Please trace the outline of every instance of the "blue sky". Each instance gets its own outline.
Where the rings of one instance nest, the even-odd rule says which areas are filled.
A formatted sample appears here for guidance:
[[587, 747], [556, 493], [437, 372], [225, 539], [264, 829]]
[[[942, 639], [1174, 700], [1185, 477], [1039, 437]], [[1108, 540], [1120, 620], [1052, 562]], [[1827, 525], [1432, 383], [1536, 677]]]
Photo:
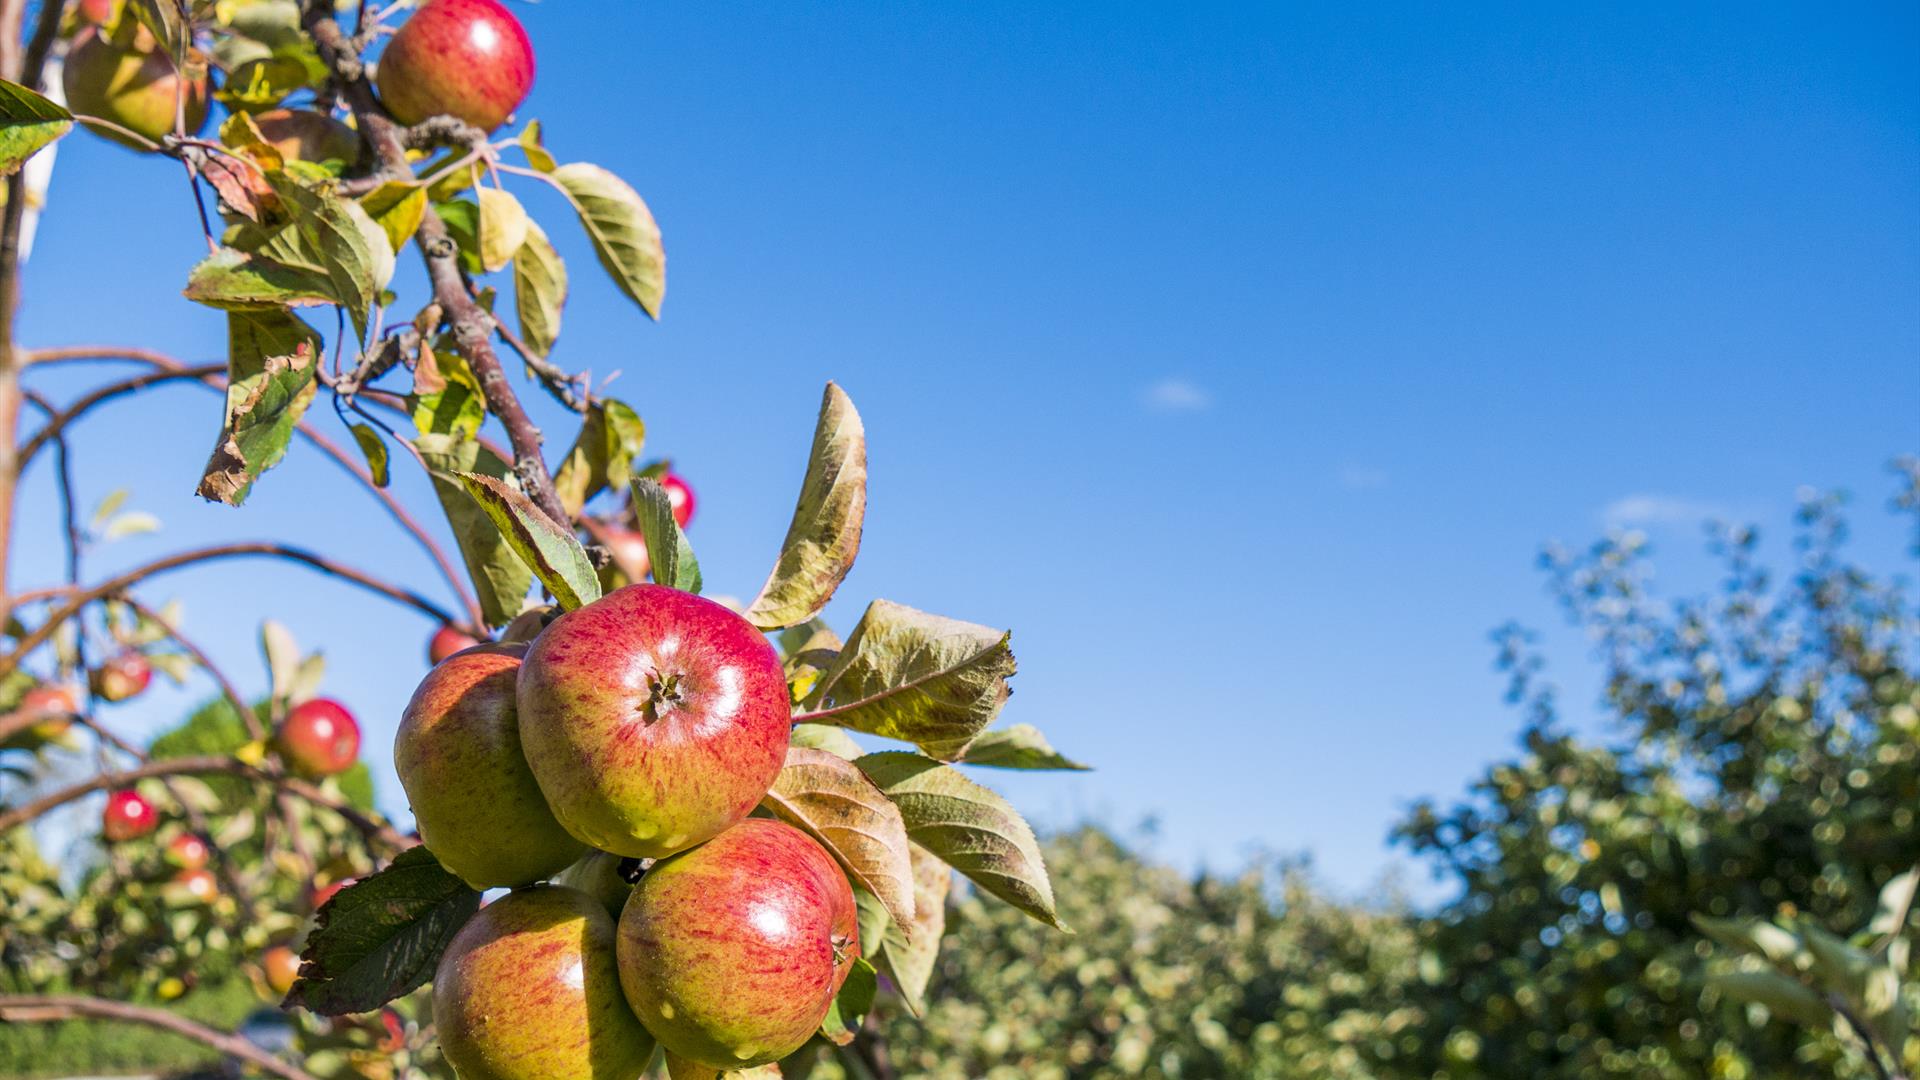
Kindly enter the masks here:
[[[1157, 853], [1225, 868], [1254, 850], [1309, 851], [1334, 885], [1360, 890], [1400, 860], [1383, 837], [1412, 798], [1451, 795], [1514, 738], [1485, 633], [1508, 617], [1558, 629], [1530, 560], [1543, 540], [1584, 543], [1612, 523], [1648, 529], [1673, 587], [1705, 583], [1695, 527], [1707, 513], [1754, 519], [1780, 536], [1800, 484], [1857, 491], [1862, 558], [1888, 570], [1910, 570], [1885, 502], [1887, 458], [1920, 448], [1920, 27], [1907, 5], [1614, 7], [1046, 4], [550, 4], [518, 6], [541, 55], [531, 103], [560, 159], [597, 161], [633, 181], [661, 219], [671, 263], [664, 320], [653, 326], [604, 282], [577, 231], [543, 191], [522, 190], [574, 269], [558, 362], [603, 376], [648, 419], [651, 451], [675, 456], [703, 498], [692, 534], [713, 591], [751, 593], [776, 551], [797, 485], [821, 383], [836, 378], [864, 412], [873, 466], [866, 546], [831, 615], [844, 631], [873, 596], [1011, 629], [1022, 667], [1006, 719], [1036, 723], [1095, 774], [985, 777], [1044, 825], [1158, 819]], [[176, 294], [203, 243], [178, 169], [77, 136], [66, 143], [30, 270], [25, 340], [137, 343], [205, 362], [223, 350], [222, 320]], [[430, 566], [324, 460], [300, 451], [238, 512], [190, 496], [219, 420], [213, 396], [175, 386], [104, 410], [80, 429], [83, 500], [126, 484], [167, 529], [98, 552], [91, 574], [212, 539], [282, 536], [435, 589]], [[168, 578], [146, 595], [183, 597], [191, 630], [256, 688], [255, 627], [264, 606], [331, 659], [330, 689], [361, 713], [388, 808], [404, 810], [385, 757], [399, 710], [422, 670], [427, 623], [294, 569], [232, 564]], [[45, 581], [59, 572], [51, 487], [35, 472], [14, 574]], [[1578, 637], [1559, 631], [1548, 644], [1576, 712], [1595, 688]], [[152, 730], [207, 690], [201, 685], [120, 709], [129, 730]], [[402, 467], [397, 489], [432, 516], [426, 485]], [[570, 439], [561, 411], [540, 401], [554, 444]], [[55, 395], [79, 388], [66, 372], [30, 377]]]

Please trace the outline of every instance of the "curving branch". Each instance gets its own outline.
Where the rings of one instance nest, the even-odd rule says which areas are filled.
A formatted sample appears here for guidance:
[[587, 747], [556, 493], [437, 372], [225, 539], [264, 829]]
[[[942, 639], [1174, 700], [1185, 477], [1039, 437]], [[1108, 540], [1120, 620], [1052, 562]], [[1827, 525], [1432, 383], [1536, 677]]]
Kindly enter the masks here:
[[108, 597], [119, 596], [135, 584], [162, 573], [187, 566], [239, 557], [273, 557], [303, 564], [420, 611], [442, 624], [457, 624], [458, 620], [443, 608], [415, 592], [387, 582], [365, 572], [296, 547], [270, 542], [240, 542], [179, 552], [125, 572], [99, 584], [79, 590], [63, 587], [24, 592], [12, 598], [13, 605], [67, 597], [63, 604], [49, 613], [37, 627], [23, 636], [13, 652], [0, 657], [0, 677], [15, 671], [22, 659], [50, 638], [59, 625], [80, 612], [86, 605]]
[[[479, 382], [490, 413], [500, 420], [512, 445], [514, 470], [529, 498], [562, 528], [573, 525], [556, 492], [542, 453], [543, 436], [518, 399], [490, 339], [496, 322], [473, 298], [458, 263], [457, 248], [439, 215], [429, 206], [413, 240], [425, 262], [435, 301], [441, 306], [450, 332]], [[377, 164], [373, 176], [389, 179], [413, 179], [407, 156], [408, 130], [397, 125], [380, 107], [367, 80], [358, 41], [348, 37], [338, 22], [334, 5], [323, 0], [303, 0], [302, 21], [373, 152]]]
[[313, 784], [292, 775], [255, 766], [229, 756], [206, 755], [149, 761], [125, 770], [96, 774], [0, 814], [0, 834], [59, 807], [99, 791], [124, 787], [144, 779], [213, 774], [232, 776], [275, 787], [341, 817], [370, 840], [377, 840], [398, 851], [412, 844], [390, 826], [340, 800], [332, 797]]
[[85, 1019], [113, 1020], [150, 1026], [203, 1044], [229, 1057], [246, 1063], [286, 1080], [317, 1080], [312, 1075], [239, 1036], [219, 1031], [171, 1012], [104, 999], [75, 995], [0, 995], [0, 1023], [43, 1023]]
[[[174, 380], [191, 380], [222, 394], [226, 389], [224, 364], [190, 367], [154, 350], [100, 345], [34, 350], [28, 357], [31, 363], [53, 363], [98, 360], [124, 360], [148, 365], [153, 371], [97, 388], [62, 410], [23, 444], [18, 456], [21, 470], [48, 439], [58, 436], [65, 427], [96, 406], [154, 384]], [[358, 461], [304, 420], [295, 425], [299, 434], [356, 478], [428, 555], [461, 604], [470, 623], [461, 629], [471, 632], [486, 625], [476, 597], [442, 546], [392, 493], [374, 483], [371, 475]], [[405, 415], [404, 401], [386, 391], [360, 390], [370, 401]]]

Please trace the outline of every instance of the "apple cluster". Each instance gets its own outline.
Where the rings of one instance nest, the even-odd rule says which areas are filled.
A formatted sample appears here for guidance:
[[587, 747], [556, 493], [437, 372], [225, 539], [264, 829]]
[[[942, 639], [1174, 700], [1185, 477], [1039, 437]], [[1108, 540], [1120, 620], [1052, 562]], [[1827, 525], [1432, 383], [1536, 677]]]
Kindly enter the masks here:
[[434, 1020], [448, 1059], [466, 1080], [534, 1080], [578, 1076], [637, 1076], [660, 1046], [682, 1061], [720, 1071], [754, 1067], [790, 1055], [817, 1031], [860, 951], [853, 889], [834, 857], [808, 834], [780, 821], [750, 816], [783, 767], [789, 739], [790, 698], [780, 661], [764, 633], [720, 603], [658, 584], [633, 584], [557, 617], [529, 643], [479, 643], [445, 658], [422, 681], [405, 710], [395, 741], [395, 763], [426, 845], [445, 868], [475, 888], [514, 890], [482, 908], [452, 939], [435, 973]]

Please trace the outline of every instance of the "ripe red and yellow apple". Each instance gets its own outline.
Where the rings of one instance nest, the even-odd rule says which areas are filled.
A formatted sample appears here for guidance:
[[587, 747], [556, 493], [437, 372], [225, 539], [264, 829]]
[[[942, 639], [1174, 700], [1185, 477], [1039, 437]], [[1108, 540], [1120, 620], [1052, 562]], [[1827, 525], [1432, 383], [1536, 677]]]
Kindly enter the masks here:
[[172, 884], [184, 895], [194, 901], [203, 904], [212, 902], [218, 895], [218, 884], [213, 874], [204, 867], [180, 871], [175, 877]]
[[504, 123], [525, 99], [534, 81], [535, 61], [532, 45], [517, 18], [496, 0], [428, 0], [403, 23], [378, 59], [375, 81], [385, 108], [400, 122], [413, 125], [436, 115], [449, 114], [488, 132]]
[[150, 663], [144, 655], [128, 649], [105, 661], [89, 675], [94, 694], [106, 702], [119, 702], [127, 700], [143, 692], [151, 682], [152, 672]]
[[326, 698], [313, 698], [291, 708], [275, 734], [275, 749], [291, 770], [309, 777], [324, 777], [342, 772], [356, 761], [360, 744], [360, 731], [356, 719], [340, 702]]
[[456, 653], [480, 643], [476, 638], [452, 626], [441, 626], [429, 640], [428, 655], [430, 663], [437, 664]]
[[477, 889], [525, 885], [557, 873], [583, 854], [586, 848], [555, 820], [523, 755], [517, 714], [516, 687], [527, 647], [519, 642], [475, 646], [439, 662], [421, 681], [404, 712], [395, 739], [394, 762], [425, 843], [445, 868]]
[[210, 860], [210, 849], [206, 841], [196, 834], [189, 832], [182, 832], [169, 841], [166, 850], [167, 861], [174, 866], [188, 871], [201, 869], [207, 866]]
[[[107, 39], [98, 27], [88, 27], [76, 36], [63, 65], [63, 86], [69, 109], [76, 114], [106, 120], [156, 143], [175, 130], [177, 96], [183, 98], [185, 133], [199, 132], [206, 121], [208, 93], [204, 58], [189, 57], [190, 76], [182, 80], [170, 56], [141, 28], [133, 45], [122, 47]], [[94, 127], [95, 133], [135, 149], [148, 149], [141, 142], [108, 128]]]
[[44, 742], [60, 738], [70, 729], [74, 716], [80, 712], [79, 696], [73, 687], [65, 684], [45, 683], [32, 688], [23, 695], [17, 708], [19, 712], [38, 717], [27, 729], [36, 740]]
[[117, 843], [140, 838], [151, 834], [158, 825], [158, 814], [152, 803], [135, 791], [123, 789], [109, 793], [103, 814], [102, 835], [109, 842]]
[[615, 922], [596, 899], [563, 886], [539, 886], [511, 893], [480, 909], [457, 933], [442, 956], [433, 982], [433, 1018], [445, 1057], [463, 1080], [631, 1080], [641, 1075], [656, 1051], [654, 1039], [630, 1011], [622, 993], [615, 952]]
[[518, 683], [518, 719], [524, 756], [554, 816], [568, 832], [591, 847], [625, 856], [660, 858], [707, 840], [743, 818], [758, 804], [784, 763], [790, 720], [789, 696], [779, 660], [767, 639], [741, 616], [710, 600], [658, 585], [630, 585], [559, 617], [539, 635], [525, 657]]
[[773, 820], [751, 817], [700, 846], [657, 863], [640, 878], [619, 922], [618, 952], [621, 984], [634, 1012], [667, 1050], [687, 1060], [722, 1070], [745, 1068], [778, 1060], [802, 1046], [817, 1031], [860, 951], [855, 901], [847, 877], [829, 853], [798, 828]]
[[268, 986], [277, 994], [284, 995], [290, 991], [299, 974], [301, 964], [298, 955], [288, 945], [277, 945], [268, 949], [262, 957], [262, 969]]

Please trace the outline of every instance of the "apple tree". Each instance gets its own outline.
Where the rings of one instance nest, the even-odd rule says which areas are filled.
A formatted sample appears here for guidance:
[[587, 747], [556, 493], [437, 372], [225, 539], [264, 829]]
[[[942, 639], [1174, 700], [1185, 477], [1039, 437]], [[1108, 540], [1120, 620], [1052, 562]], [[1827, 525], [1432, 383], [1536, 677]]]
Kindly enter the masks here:
[[[827, 384], [790, 527], [758, 592], [742, 605], [710, 599], [689, 535], [695, 489], [647, 450], [641, 410], [568, 371], [559, 344], [571, 270], [551, 237], [577, 229], [625, 297], [657, 319], [667, 283], [660, 228], [639, 193], [608, 169], [549, 150], [540, 122], [517, 116], [536, 75], [535, 43], [498, 0], [407, 0], [389, 5], [308, 0], [0, 0], [0, 167], [8, 183], [0, 240], [0, 548], [31, 523], [16, 514], [17, 478], [39, 458], [59, 470], [67, 580], [24, 588], [0, 575], [8, 650], [0, 659], [0, 751], [11, 779], [0, 808], [8, 970], [0, 1021], [25, 1024], [82, 1017], [154, 1026], [290, 1080], [343, 1069], [380, 1077], [451, 1067], [467, 1078], [637, 1077], [662, 1058], [674, 1078], [775, 1075], [783, 1060], [835, 1055], [861, 1070], [877, 1002], [923, 1000], [954, 871], [1042, 926], [1064, 929], [1035, 835], [1010, 805], [961, 767], [1071, 768], [1029, 725], [994, 728], [1016, 667], [1007, 632], [875, 599], [842, 638], [821, 617], [860, 549], [868, 469], [863, 421], [844, 389]], [[176, 553], [98, 580], [82, 572], [90, 548], [143, 522], [115, 504], [81, 525], [65, 449], [75, 419], [163, 382], [202, 386], [219, 395], [199, 495], [238, 508], [288, 453], [319, 453], [349, 473], [438, 567], [449, 603], [303, 546], [247, 539]], [[208, 250], [181, 254], [185, 296], [227, 325], [226, 362], [196, 366], [138, 347], [26, 345], [11, 333], [28, 242], [60, 140], [77, 128], [122, 145], [147, 169], [181, 168]], [[262, 626], [269, 690], [253, 696], [149, 593], [158, 577], [235, 559], [283, 559], [431, 620], [430, 669], [400, 716], [394, 761], [421, 831], [404, 837], [370, 808], [359, 720], [322, 693], [323, 668], [273, 623]], [[298, 1020], [296, 1059], [130, 996], [150, 982], [164, 1002], [215, 955], [234, 955]], [[213, 681], [220, 700], [177, 732], [144, 750], [116, 734], [104, 707], [141, 693], [155, 671]], [[78, 894], [39, 861], [25, 827], [52, 810], [106, 792], [97, 864]], [[81, 363], [133, 368], [64, 404], [32, 388], [34, 370]], [[47, 748], [85, 733], [100, 769], [80, 782], [53, 785], [37, 767]], [[522, 402], [525, 393], [547, 394], [579, 418], [556, 460]], [[396, 468], [430, 477], [437, 526], [388, 489]], [[514, 191], [557, 191], [569, 220], [537, 222]], [[426, 291], [400, 296], [393, 273], [401, 257], [421, 260]], [[150, 914], [124, 904], [151, 891], [162, 905]], [[871, 752], [850, 731], [894, 744]]]

